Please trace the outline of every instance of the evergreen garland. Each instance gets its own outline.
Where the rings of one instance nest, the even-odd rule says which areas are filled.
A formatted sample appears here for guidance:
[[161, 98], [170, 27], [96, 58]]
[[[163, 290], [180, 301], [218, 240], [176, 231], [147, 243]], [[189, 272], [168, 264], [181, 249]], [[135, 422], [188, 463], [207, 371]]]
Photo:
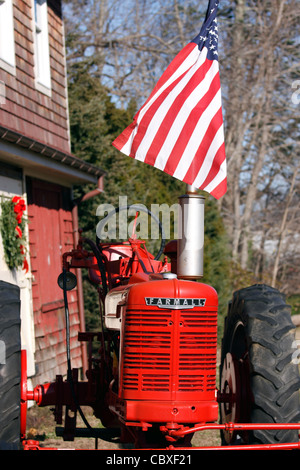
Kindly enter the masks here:
[[1, 208], [0, 227], [4, 252], [5, 261], [10, 269], [18, 268], [22, 266], [25, 271], [28, 272], [28, 265], [25, 252], [26, 240], [24, 233], [25, 229], [25, 221], [23, 217], [23, 214], [26, 209], [25, 200], [19, 196], [15, 196], [11, 199], [1, 200]]

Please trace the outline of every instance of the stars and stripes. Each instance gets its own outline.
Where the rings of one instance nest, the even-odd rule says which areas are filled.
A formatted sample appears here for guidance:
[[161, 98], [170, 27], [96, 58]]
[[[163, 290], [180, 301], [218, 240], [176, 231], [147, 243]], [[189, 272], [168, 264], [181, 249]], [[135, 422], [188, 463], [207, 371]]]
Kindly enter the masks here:
[[157, 168], [188, 184], [208, 192], [218, 199], [223, 196], [227, 188], [226, 165], [218, 56], [218, 31], [216, 15], [219, 1], [215, 0], [210, 0], [205, 20], [199, 34], [188, 44], [181, 51], [174, 59], [163, 74], [145, 103], [135, 116], [133, 122], [114, 140], [113, 145], [123, 153]]

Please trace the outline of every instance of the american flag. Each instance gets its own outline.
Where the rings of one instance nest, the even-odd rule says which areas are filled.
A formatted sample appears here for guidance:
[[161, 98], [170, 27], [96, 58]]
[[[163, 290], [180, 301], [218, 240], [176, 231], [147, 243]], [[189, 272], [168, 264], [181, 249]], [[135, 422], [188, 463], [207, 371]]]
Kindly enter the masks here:
[[218, 35], [217, 18], [218, 0], [210, 0], [205, 19], [199, 34], [179, 52], [163, 74], [145, 103], [136, 114], [132, 123], [114, 140], [113, 145], [123, 153], [157, 168], [188, 184], [209, 193], [217, 199], [223, 196], [227, 189], [226, 163], [218, 57]]

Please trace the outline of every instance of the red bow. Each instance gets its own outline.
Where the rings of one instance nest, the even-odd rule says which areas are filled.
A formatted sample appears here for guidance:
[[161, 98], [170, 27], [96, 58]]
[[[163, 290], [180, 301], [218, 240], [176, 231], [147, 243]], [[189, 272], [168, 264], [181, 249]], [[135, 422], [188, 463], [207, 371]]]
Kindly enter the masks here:
[[[26, 210], [26, 205], [24, 199], [18, 196], [14, 196], [12, 200], [14, 204], [14, 211], [16, 215], [16, 218], [17, 224], [21, 224], [24, 211]], [[27, 273], [29, 269], [27, 259], [26, 261], [24, 246], [20, 244], [20, 250], [22, 255], [24, 255], [23, 266], [23, 268], [26, 272]], [[21, 228], [17, 225], [15, 228], [16, 232], [18, 238], [22, 238], [22, 232]]]

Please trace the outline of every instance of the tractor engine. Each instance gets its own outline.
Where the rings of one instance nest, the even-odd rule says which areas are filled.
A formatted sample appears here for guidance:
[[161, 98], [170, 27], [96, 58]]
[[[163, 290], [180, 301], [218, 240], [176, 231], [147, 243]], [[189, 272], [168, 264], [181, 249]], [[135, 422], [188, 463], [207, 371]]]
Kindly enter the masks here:
[[105, 307], [105, 324], [108, 329], [119, 331], [119, 358], [118, 375], [112, 388], [115, 395], [109, 408], [128, 426], [137, 425], [147, 428], [152, 423], [161, 423], [173, 426], [203, 422], [216, 421], [218, 413], [218, 407], [216, 399], [217, 303], [217, 295], [214, 289], [207, 285], [177, 278], [176, 274], [164, 273], [159, 275], [150, 275], [138, 274], [132, 277], [128, 286], [115, 288], [106, 296]]

